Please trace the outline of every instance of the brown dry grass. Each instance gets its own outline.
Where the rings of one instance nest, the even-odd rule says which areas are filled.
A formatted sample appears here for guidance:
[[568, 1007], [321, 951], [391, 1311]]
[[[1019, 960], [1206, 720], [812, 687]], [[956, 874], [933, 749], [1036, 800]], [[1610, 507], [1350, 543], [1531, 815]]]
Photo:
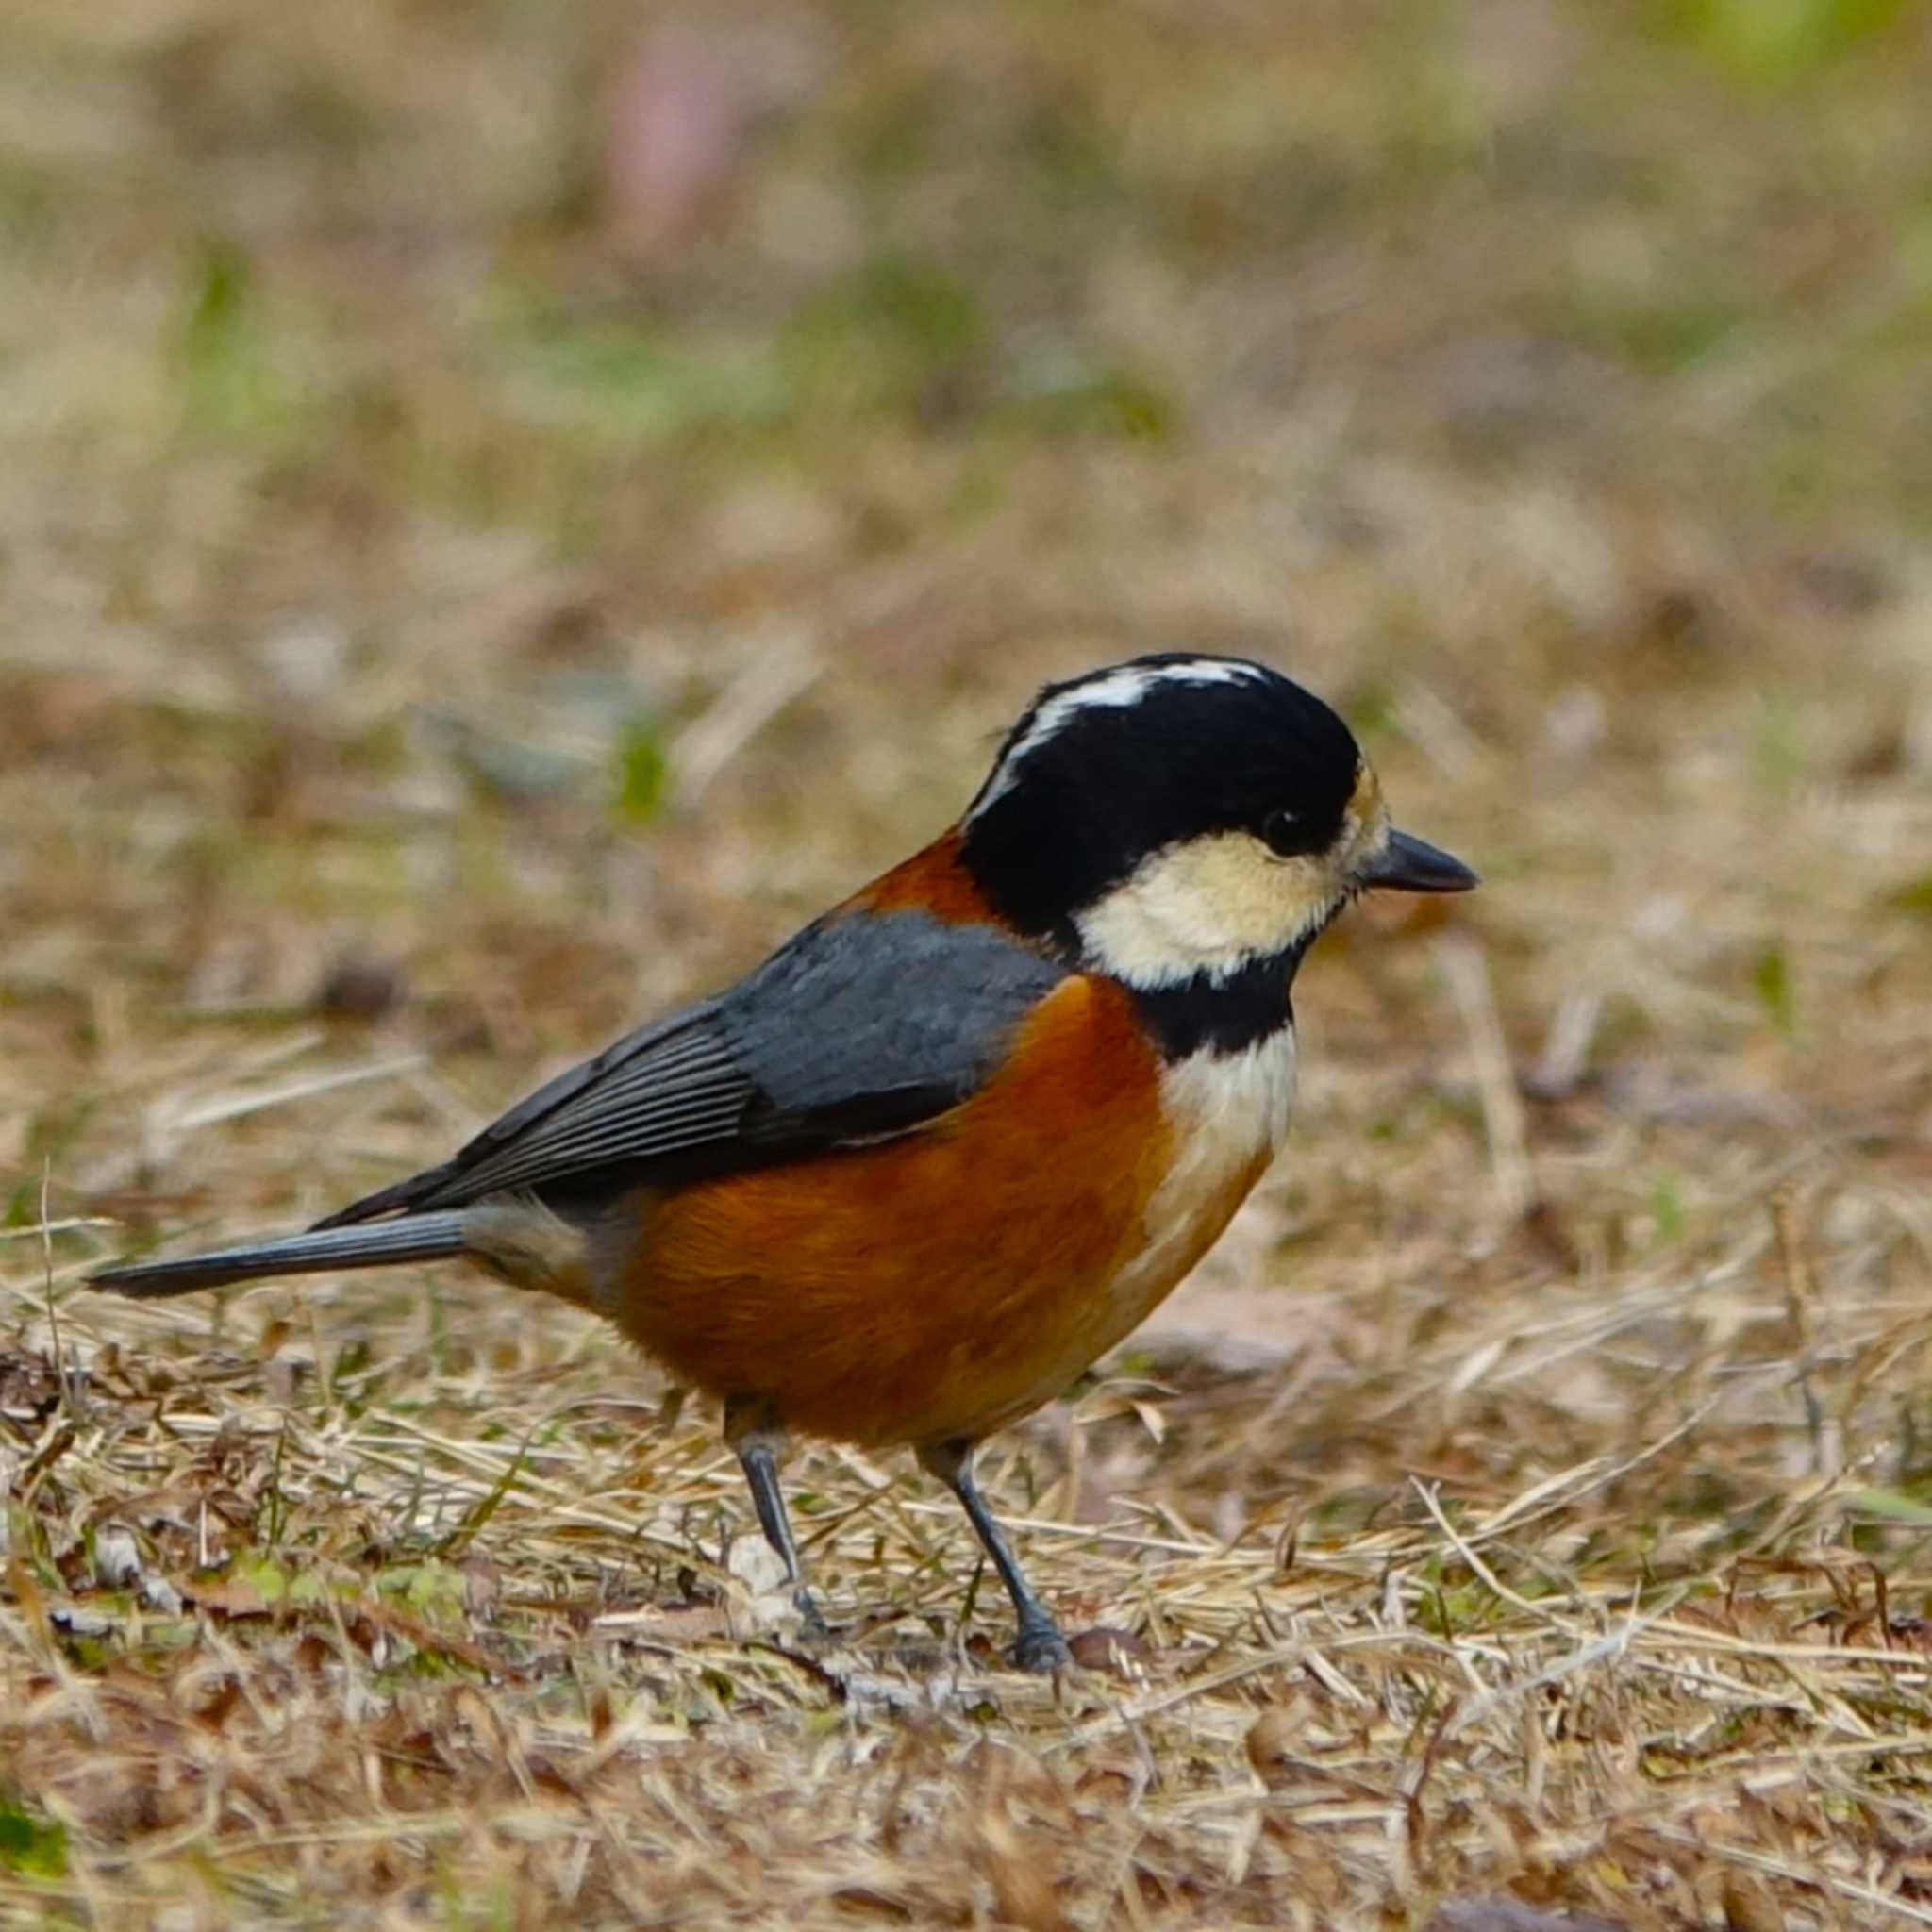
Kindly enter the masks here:
[[[48, 1924], [1419, 1925], [1457, 1894], [1591, 1912], [1624, 1927], [1932, 1923], [1932, 589], [1923, 13], [1815, 4], [1789, 45], [1717, 3], [1608, 18], [1560, 4], [700, 8], [639, 23], [614, 5], [246, 8], [238, 0], [13, 1], [0, 25], [0, 1149], [13, 1207], [0, 1249], [0, 1920]], [[1178, 640], [1263, 649], [1355, 709], [1405, 820], [1480, 863], [1488, 889], [1445, 923], [1369, 908], [1307, 975], [1305, 1096], [1291, 1151], [1219, 1253], [1109, 1374], [999, 1444], [988, 1469], [1041, 1582], [1073, 1624], [1130, 1633], [1058, 1687], [1011, 1674], [958, 1514], [905, 1471], [814, 1451], [791, 1481], [841, 1648], [796, 1651], [715, 1431], [593, 1324], [467, 1280], [367, 1276], [135, 1309], [79, 1291], [87, 1266], [125, 1241], [288, 1224], [431, 1155], [554, 1062], [737, 966], [955, 811], [998, 727], [1041, 675]], [[721, 171], [693, 202], [599, 160], [598, 103], [666, 60], [728, 103]]]

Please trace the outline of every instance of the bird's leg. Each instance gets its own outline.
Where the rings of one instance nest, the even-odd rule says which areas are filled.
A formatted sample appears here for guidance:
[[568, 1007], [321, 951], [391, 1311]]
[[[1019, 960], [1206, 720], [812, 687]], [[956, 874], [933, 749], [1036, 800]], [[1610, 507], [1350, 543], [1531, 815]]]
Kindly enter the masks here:
[[760, 1413], [747, 1406], [726, 1402], [724, 1419], [724, 1436], [740, 1460], [764, 1536], [783, 1562], [806, 1637], [816, 1640], [830, 1634], [806, 1583], [778, 1478], [778, 1454], [784, 1439]]
[[1019, 1620], [1013, 1659], [1020, 1669], [1037, 1672], [1055, 1671], [1072, 1663], [1071, 1651], [1051, 1613], [1029, 1586], [1006, 1538], [977, 1487], [973, 1471], [974, 1443], [963, 1440], [922, 1447], [917, 1454], [921, 1466], [945, 1483], [959, 1501], [1011, 1598]]

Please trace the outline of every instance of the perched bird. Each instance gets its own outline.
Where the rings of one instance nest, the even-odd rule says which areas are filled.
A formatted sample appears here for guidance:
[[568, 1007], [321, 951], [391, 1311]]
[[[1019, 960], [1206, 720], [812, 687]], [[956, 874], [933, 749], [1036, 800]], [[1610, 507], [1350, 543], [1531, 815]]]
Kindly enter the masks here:
[[1048, 1402], [1141, 1322], [1214, 1242], [1284, 1141], [1296, 1074], [1291, 987], [1303, 954], [1354, 895], [1370, 887], [1459, 892], [1476, 876], [1445, 852], [1391, 827], [1376, 778], [1338, 714], [1274, 669], [1232, 657], [1148, 656], [1046, 688], [1014, 726], [965, 816], [941, 838], [808, 926], [730, 989], [652, 1022], [543, 1086], [441, 1163], [345, 1207], [309, 1231], [182, 1258], [122, 1263], [93, 1279], [134, 1297], [160, 1297], [271, 1276], [457, 1257], [606, 1317], [675, 1374], [723, 1398], [724, 1428], [808, 1626], [822, 1627], [805, 1586], [777, 1477], [778, 1451], [793, 1430], [871, 1446], [905, 1445], [955, 1492], [1012, 1597], [1020, 1666], [1051, 1670], [1070, 1654], [974, 1484], [973, 1452], [990, 1433]]

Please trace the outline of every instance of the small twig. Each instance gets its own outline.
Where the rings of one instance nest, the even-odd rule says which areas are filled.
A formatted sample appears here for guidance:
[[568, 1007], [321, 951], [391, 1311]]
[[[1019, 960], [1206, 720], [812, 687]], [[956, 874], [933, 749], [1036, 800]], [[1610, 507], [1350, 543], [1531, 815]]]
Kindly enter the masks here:
[[1591, 990], [1567, 993], [1559, 1004], [1547, 1033], [1541, 1055], [1524, 1083], [1528, 1091], [1539, 1098], [1557, 1100], [1574, 1092], [1582, 1081], [1587, 1069], [1591, 1046], [1601, 1016], [1603, 1002], [1601, 992]]
[[1519, 1594], [1502, 1582], [1453, 1525], [1440, 1506], [1436, 1486], [1411, 1476], [1411, 1481], [1424, 1506], [1445, 1537], [1449, 1540], [1473, 1574], [1501, 1600], [1542, 1622], [1563, 1628], [1569, 1627], [1545, 1607]]
[[525, 1435], [515, 1455], [506, 1465], [495, 1485], [478, 1501], [472, 1505], [456, 1525], [436, 1548], [436, 1555], [445, 1561], [468, 1544], [494, 1514], [523, 1471], [535, 1431], [534, 1425]]
[[1500, 1535], [1506, 1526], [1520, 1529], [1524, 1523], [1554, 1510], [1570, 1508], [1582, 1497], [1617, 1481], [1679, 1441], [1709, 1415], [1724, 1399], [1722, 1394], [1707, 1398], [1674, 1428], [1629, 1458], [1612, 1465], [1597, 1462], [1588, 1479], [1574, 1489], [1556, 1493], [1563, 1482], [1578, 1472], [1571, 1471], [1546, 1484], [1539, 1485], [1503, 1507], [1474, 1533], [1473, 1541], [1486, 1542]]
[[383, 1061], [314, 1074], [254, 1093], [227, 1093], [175, 1111], [165, 1108], [158, 1111], [158, 1124], [171, 1131], [181, 1132], [250, 1115], [339, 1089], [397, 1076], [426, 1065], [426, 1055], [412, 1053]]
[[823, 663], [804, 634], [758, 652], [747, 667], [677, 736], [672, 747], [673, 802], [678, 809], [690, 809], [757, 733], [822, 675]]
[[1794, 1377], [1807, 1416], [1815, 1474], [1833, 1479], [1842, 1473], [1842, 1445], [1838, 1428], [1826, 1416], [1812, 1379], [1816, 1355], [1812, 1316], [1816, 1296], [1815, 1278], [1798, 1224], [1792, 1190], [1786, 1186], [1771, 1196], [1770, 1208], [1780, 1261], [1787, 1307], [1792, 1331], [1795, 1360]]
[[1442, 1731], [1445, 1739], [1457, 1733], [1509, 1700], [1568, 1677], [1605, 1660], [1625, 1655], [1635, 1635], [1644, 1626], [1633, 1611], [1627, 1620], [1615, 1629], [1596, 1638], [1527, 1677], [1488, 1690], [1453, 1711]]
[[43, 1264], [43, 1298], [50, 1328], [50, 1345], [58, 1391], [57, 1400], [62, 1411], [71, 1415], [73, 1408], [64, 1352], [64, 1344], [55, 1292], [52, 1233], [48, 1209], [51, 1180], [51, 1158], [43, 1158], [40, 1192], [40, 1214]]
[[42, 1218], [35, 1225], [0, 1229], [0, 1242], [26, 1239], [43, 1239], [54, 1234], [100, 1227], [115, 1227], [121, 1224], [115, 1218], [101, 1216], [74, 1216], [48, 1223], [44, 1217], [45, 1191], [42, 1187]]
[[1299, 1648], [1254, 1657], [1174, 1689], [1117, 1707], [1105, 1717], [1095, 1719], [1045, 1747], [1053, 1750], [1078, 1749], [1117, 1729], [1130, 1727], [1142, 1720], [1191, 1701], [1272, 1668], [1279, 1668], [1306, 1661]]
[[1475, 1071], [1499, 1208], [1507, 1222], [1520, 1221], [1537, 1198], [1536, 1181], [1528, 1151], [1526, 1117], [1497, 1007], [1484, 952], [1477, 942], [1464, 935], [1446, 935], [1437, 940], [1434, 950], [1464, 1024]]
[[1752, 1851], [1713, 1835], [1657, 1823], [1647, 1827], [1663, 1840], [1695, 1848], [1701, 1856], [1713, 1856], [1750, 1869], [1806, 1886], [1818, 1886], [1842, 1896], [1874, 1906], [1914, 1923], [1932, 1925], [1932, 1911], [1860, 1882], [1825, 1871], [1814, 1861], [1796, 1863]]

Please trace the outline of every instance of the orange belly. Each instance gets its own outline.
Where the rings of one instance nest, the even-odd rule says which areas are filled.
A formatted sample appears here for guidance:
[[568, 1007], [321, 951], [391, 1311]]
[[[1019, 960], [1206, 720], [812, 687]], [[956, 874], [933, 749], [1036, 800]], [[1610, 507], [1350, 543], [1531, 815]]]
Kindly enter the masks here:
[[[1255, 1175], [1244, 1174], [1192, 1238], [1166, 1243], [1156, 1270], [1134, 1267], [1148, 1246], [1146, 1209], [1171, 1167], [1174, 1141], [1162, 1113], [1158, 1067], [1119, 987], [1074, 978], [1041, 1002], [1006, 1072], [932, 1128], [890, 1141], [639, 1198], [640, 1235], [605, 1303], [626, 1332], [675, 1373], [715, 1392], [763, 1404], [781, 1425], [865, 1444], [922, 1443], [977, 1434], [1050, 1398], [1174, 1283], [1218, 1232]], [[1121, 1308], [1114, 1289], [1125, 1277], [1140, 1307]]]

